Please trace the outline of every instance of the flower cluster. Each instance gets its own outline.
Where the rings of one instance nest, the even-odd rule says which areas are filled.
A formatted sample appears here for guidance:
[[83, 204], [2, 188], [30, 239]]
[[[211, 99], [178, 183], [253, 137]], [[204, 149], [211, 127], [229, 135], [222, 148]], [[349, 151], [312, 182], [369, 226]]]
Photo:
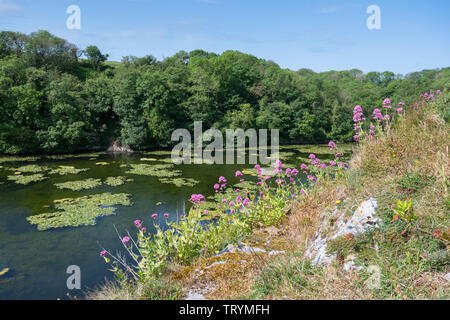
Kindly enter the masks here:
[[199, 194], [192, 194], [190, 200], [191, 202], [196, 203], [203, 203], [205, 201], [205, 197], [203, 195]]
[[353, 115], [354, 129], [355, 133], [354, 137], [353, 137], [355, 141], [358, 141], [360, 137], [360, 135], [362, 131], [362, 122], [366, 120], [363, 116], [363, 110], [361, 106], [360, 105], [356, 105], [354, 108], [353, 112], [354, 116]]
[[[321, 185], [324, 178], [333, 180], [346, 169], [341, 159], [344, 155], [339, 151], [335, 142], [331, 141], [327, 144], [336, 157], [327, 164], [312, 153], [309, 157], [309, 164], [301, 164], [299, 169], [286, 165], [280, 160], [275, 161], [273, 167], [263, 170], [259, 164], [255, 165], [257, 176], [257, 183], [249, 181], [244, 183], [244, 171], [236, 170], [234, 176], [241, 184], [238, 188], [227, 182], [225, 176], [220, 176], [213, 188], [216, 193], [215, 198], [215, 207], [201, 194], [192, 194], [189, 199], [192, 204], [189, 214], [176, 221], [169, 221], [169, 213], [163, 213], [168, 227], [163, 229], [156, 221], [158, 213], [152, 214], [154, 229], [151, 234], [147, 232], [141, 220], [135, 220], [134, 224], [138, 230], [137, 239], [132, 239], [130, 234], [120, 238], [124, 247], [137, 264], [130, 267], [120, 256], [116, 257], [105, 250], [101, 251], [100, 255], [108, 263], [112, 263], [114, 272], [118, 278], [126, 278], [129, 274], [136, 280], [145, 281], [159, 276], [167, 265], [168, 261], [175, 261], [185, 264], [191, 263], [193, 259], [202, 252], [214, 253], [223, 248], [223, 243], [240, 239], [247, 234], [256, 226], [268, 226], [280, 224], [286, 216], [286, 209], [291, 201], [299, 199]], [[215, 223], [210, 223], [213, 218]]]

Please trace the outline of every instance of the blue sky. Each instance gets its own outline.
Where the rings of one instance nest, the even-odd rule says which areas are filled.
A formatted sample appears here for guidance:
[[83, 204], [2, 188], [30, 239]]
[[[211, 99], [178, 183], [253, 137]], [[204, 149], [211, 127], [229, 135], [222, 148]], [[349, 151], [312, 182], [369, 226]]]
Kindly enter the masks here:
[[[258, 57], [274, 61], [282, 67], [292, 69], [309, 68], [315, 71], [339, 70], [357, 68], [366, 72], [387, 70], [403, 74], [414, 71], [450, 66], [450, 43], [448, 35], [450, 31], [450, 1], [444, 0], [417, 1], [413, 0], [342, 0], [338, 1], [312, 0], [97, 0], [0, 0], [0, 30], [11, 30], [29, 33], [43, 28], [83, 48], [93, 43], [110, 55], [110, 60], [120, 61], [123, 56], [130, 55], [140, 56], [151, 54], [160, 59], [170, 56], [180, 50], [189, 51], [199, 49], [220, 53], [229, 49], [250, 53]], [[381, 8], [381, 30], [370, 30], [366, 27], [367, 7], [374, 4]], [[74, 4], [81, 8], [81, 30], [66, 29], [67, 7]]]

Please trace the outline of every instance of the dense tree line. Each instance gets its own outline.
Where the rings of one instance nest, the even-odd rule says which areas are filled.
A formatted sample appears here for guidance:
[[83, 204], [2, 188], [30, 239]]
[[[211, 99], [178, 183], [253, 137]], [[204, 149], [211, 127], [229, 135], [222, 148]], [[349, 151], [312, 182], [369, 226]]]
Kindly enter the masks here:
[[45, 31], [39, 31], [29, 35], [6, 31], [0, 33], [0, 153], [16, 154], [25, 153], [54, 153], [79, 151], [108, 145], [112, 138], [117, 138], [125, 145], [135, 149], [143, 149], [169, 146], [172, 131], [178, 128], [192, 129], [194, 120], [203, 120], [203, 128], [256, 128], [279, 129], [282, 143], [312, 143], [329, 141], [350, 141], [353, 135], [352, 108], [359, 103], [369, 112], [380, 105], [387, 96], [394, 102], [411, 102], [418, 93], [433, 89], [449, 90], [450, 86], [450, 68], [420, 71], [403, 76], [388, 71], [364, 73], [360, 70], [334, 71], [317, 73], [307, 69], [295, 71], [280, 68], [276, 63], [236, 51], [226, 51], [220, 55], [199, 50], [178, 53], [161, 61], [150, 55], [143, 57], [125, 56], [121, 63], [106, 62], [108, 56], [92, 45], [82, 51], [74, 45]]

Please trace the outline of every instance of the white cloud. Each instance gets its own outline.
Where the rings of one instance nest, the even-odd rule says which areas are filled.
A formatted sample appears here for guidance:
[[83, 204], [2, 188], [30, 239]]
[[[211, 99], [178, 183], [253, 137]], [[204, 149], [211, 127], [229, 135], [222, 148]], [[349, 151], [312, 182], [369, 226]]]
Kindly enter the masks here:
[[10, 0], [0, 0], [0, 13], [6, 13], [19, 11], [22, 9], [21, 6], [14, 2]]

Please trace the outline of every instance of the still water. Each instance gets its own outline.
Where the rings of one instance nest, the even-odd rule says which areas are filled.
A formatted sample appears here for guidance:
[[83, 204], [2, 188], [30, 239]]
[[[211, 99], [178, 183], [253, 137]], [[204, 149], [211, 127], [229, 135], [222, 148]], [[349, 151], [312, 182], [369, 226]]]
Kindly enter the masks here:
[[[131, 234], [135, 234], [134, 220], [142, 220], [147, 228], [151, 231], [153, 213], [158, 213], [157, 222], [164, 224], [164, 213], [169, 213], [169, 219], [175, 220], [189, 210], [188, 200], [193, 193], [212, 195], [214, 186], [220, 174], [233, 181], [235, 171], [253, 167], [253, 165], [182, 165], [174, 167], [182, 172], [182, 178], [194, 178], [200, 182], [194, 187], [177, 187], [172, 184], [161, 184], [156, 177], [125, 173], [130, 169], [123, 165], [146, 163], [141, 160], [144, 156], [159, 159], [170, 157], [166, 155], [152, 155], [136, 153], [128, 155], [101, 154], [94, 158], [88, 156], [83, 157], [56, 159], [43, 158], [32, 162], [16, 161], [5, 161], [0, 164], [0, 229], [0, 269], [9, 268], [9, 272], [0, 278], [0, 299], [67, 299], [68, 295], [82, 297], [86, 289], [94, 289], [107, 278], [112, 280], [112, 275], [107, 266], [99, 255], [102, 246], [115, 252], [123, 249], [116, 233], [115, 228], [124, 236], [128, 229]], [[30, 216], [53, 211], [47, 208], [54, 200], [77, 197], [105, 192], [118, 193], [126, 193], [131, 195], [132, 206], [118, 206], [115, 215], [98, 218], [95, 226], [69, 227], [40, 231], [25, 219]], [[30, 164], [56, 168], [60, 166], [72, 166], [76, 168], [89, 168], [89, 170], [75, 175], [47, 175], [49, 179], [27, 185], [20, 185], [6, 179], [15, 172], [8, 169]], [[91, 178], [104, 180], [116, 176], [124, 176], [134, 180], [115, 187], [104, 185], [88, 190], [74, 191], [55, 188], [55, 183]], [[299, 167], [311, 150], [304, 146], [291, 149], [286, 148], [281, 150], [286, 156], [285, 162]], [[70, 265], [78, 265], [81, 270], [82, 290], [67, 290], [66, 280], [70, 275], [65, 272]], [[328, 159], [332, 157], [325, 147], [314, 146], [316, 155], [322, 159]], [[96, 165], [105, 161], [108, 165]], [[245, 176], [249, 180], [253, 177]]]

